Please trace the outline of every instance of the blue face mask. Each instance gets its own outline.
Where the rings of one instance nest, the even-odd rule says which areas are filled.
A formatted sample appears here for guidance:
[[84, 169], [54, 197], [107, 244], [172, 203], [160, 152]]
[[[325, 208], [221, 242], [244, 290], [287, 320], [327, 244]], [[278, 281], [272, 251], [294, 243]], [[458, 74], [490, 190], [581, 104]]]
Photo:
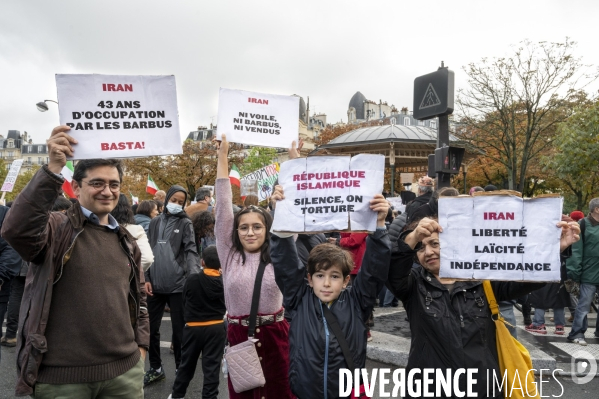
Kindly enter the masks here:
[[175, 203], [173, 203], [169, 202], [166, 206], [167, 209], [170, 214], [177, 214], [183, 211], [183, 207], [182, 206]]

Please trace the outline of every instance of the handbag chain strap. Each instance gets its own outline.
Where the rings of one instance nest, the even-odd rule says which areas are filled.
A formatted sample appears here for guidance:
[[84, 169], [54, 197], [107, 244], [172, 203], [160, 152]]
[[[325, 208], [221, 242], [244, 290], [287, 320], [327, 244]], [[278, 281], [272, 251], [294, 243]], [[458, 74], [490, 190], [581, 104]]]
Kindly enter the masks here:
[[263, 260], [261, 260], [257, 271], [256, 276], [253, 293], [250, 313], [249, 317], [249, 321], [248, 336], [253, 338], [255, 331], [257, 320], [257, 316], [260, 297], [261, 289], [262, 282], [266, 264]]
[[324, 316], [333, 333], [336, 337], [340, 347], [341, 347], [347, 365], [350, 370], [355, 370], [355, 366], [351, 352], [345, 336], [342, 331], [335, 316], [331, 311], [325, 303], [322, 306]]

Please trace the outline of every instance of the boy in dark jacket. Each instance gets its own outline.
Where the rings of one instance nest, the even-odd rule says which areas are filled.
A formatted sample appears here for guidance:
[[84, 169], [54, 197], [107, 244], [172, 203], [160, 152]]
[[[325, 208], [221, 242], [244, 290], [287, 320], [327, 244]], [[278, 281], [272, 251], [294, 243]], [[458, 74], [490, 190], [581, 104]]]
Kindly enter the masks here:
[[183, 299], [185, 326], [183, 331], [181, 364], [178, 370], [170, 398], [184, 398], [187, 388], [195, 373], [198, 359], [202, 353], [203, 384], [202, 399], [213, 399], [218, 397], [219, 375], [219, 370], [226, 339], [226, 332], [223, 321], [226, 310], [225, 305], [223, 282], [220, 272], [220, 263], [217, 252], [216, 246], [210, 246], [203, 250], [202, 265], [204, 269], [199, 273], [189, 276], [184, 286]]
[[[353, 261], [349, 253], [333, 244], [322, 244], [315, 247], [310, 254], [307, 269], [299, 260], [292, 236], [276, 233], [271, 236], [270, 253], [277, 283], [284, 296], [285, 310], [291, 318], [289, 338], [290, 350], [289, 380], [292, 392], [300, 399], [330, 399], [339, 397], [339, 370], [348, 368], [338, 341], [323, 315], [323, 307], [328, 307], [337, 320], [344, 335], [357, 368], [364, 368], [366, 359], [367, 329], [365, 323], [375, 305], [377, 294], [383, 286], [389, 266], [391, 250], [385, 223], [388, 207], [387, 201], [379, 193], [370, 203], [370, 209], [377, 212], [377, 231], [368, 237], [362, 266], [352, 286], [348, 287]], [[273, 195], [274, 200], [283, 198], [282, 188], [277, 186]], [[309, 287], [305, 281], [307, 276]]]

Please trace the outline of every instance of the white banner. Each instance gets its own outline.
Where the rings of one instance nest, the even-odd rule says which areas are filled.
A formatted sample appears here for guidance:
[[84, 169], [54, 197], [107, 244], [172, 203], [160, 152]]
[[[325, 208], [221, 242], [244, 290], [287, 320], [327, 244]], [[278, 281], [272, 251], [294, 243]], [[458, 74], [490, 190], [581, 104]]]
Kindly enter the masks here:
[[56, 80], [59, 104], [60, 123], [71, 127], [69, 134], [78, 140], [73, 159], [142, 157], [159, 155], [182, 154], [182, 147], [179, 129], [175, 76], [139, 76], [84, 74], [56, 74]]
[[[242, 177], [241, 178], [241, 183], [243, 186], [243, 180], [253, 180], [257, 181], [257, 195], [260, 201], [268, 199], [271, 196], [274, 189], [274, 184], [277, 180], [280, 168], [278, 162], [273, 164], [269, 165]], [[241, 195], [248, 195], [242, 192]]]
[[562, 197], [523, 199], [515, 196], [495, 195], [486, 195], [471, 197], [439, 197], [439, 223], [444, 230], [440, 235], [441, 258], [440, 277], [461, 279], [519, 281], [542, 281], [547, 282], [560, 280], [560, 242], [561, 230], [555, 226], [560, 221], [563, 202]]
[[347, 156], [320, 156], [295, 159], [281, 164], [278, 183], [284, 187], [285, 200], [277, 202], [273, 231], [300, 232], [348, 231], [374, 231], [376, 227], [376, 213], [370, 210], [369, 203], [375, 194], [383, 192], [384, 155], [361, 154], [351, 158]]
[[219, 95], [218, 124], [217, 135], [218, 139], [225, 133], [229, 142], [268, 147], [290, 148], [293, 141], [299, 142], [299, 120], [298, 116], [299, 110], [299, 97], [258, 93], [239, 90], [221, 88]]
[[13, 161], [4, 182], [0, 191], [5, 192], [12, 192], [19, 173], [21, 167], [23, 163], [23, 159], [18, 159]]

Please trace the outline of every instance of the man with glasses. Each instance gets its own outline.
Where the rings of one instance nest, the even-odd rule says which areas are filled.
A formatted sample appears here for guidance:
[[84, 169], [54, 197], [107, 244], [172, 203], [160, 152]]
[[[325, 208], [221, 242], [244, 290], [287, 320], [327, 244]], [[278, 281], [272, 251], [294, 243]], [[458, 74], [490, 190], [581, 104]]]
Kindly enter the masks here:
[[67, 156], [73, 156], [77, 141], [68, 134], [69, 126], [59, 126], [54, 129], [48, 141], [49, 163], [41, 168], [15, 201], [4, 222], [2, 235], [30, 266], [23, 298], [23, 309], [28, 309], [20, 315], [17, 348], [18, 379], [16, 389], [17, 396], [32, 395], [37, 399], [62, 397], [83, 398], [105, 398], [112, 397], [143, 398], [144, 359], [149, 343], [149, 325], [140, 250], [132, 237], [109, 215], [118, 202], [123, 173], [120, 161], [109, 159], [80, 160], [75, 167], [72, 185], [78, 200], [66, 213], [51, 212], [53, 204], [60, 194], [64, 180], [60, 173], [65, 165]]

